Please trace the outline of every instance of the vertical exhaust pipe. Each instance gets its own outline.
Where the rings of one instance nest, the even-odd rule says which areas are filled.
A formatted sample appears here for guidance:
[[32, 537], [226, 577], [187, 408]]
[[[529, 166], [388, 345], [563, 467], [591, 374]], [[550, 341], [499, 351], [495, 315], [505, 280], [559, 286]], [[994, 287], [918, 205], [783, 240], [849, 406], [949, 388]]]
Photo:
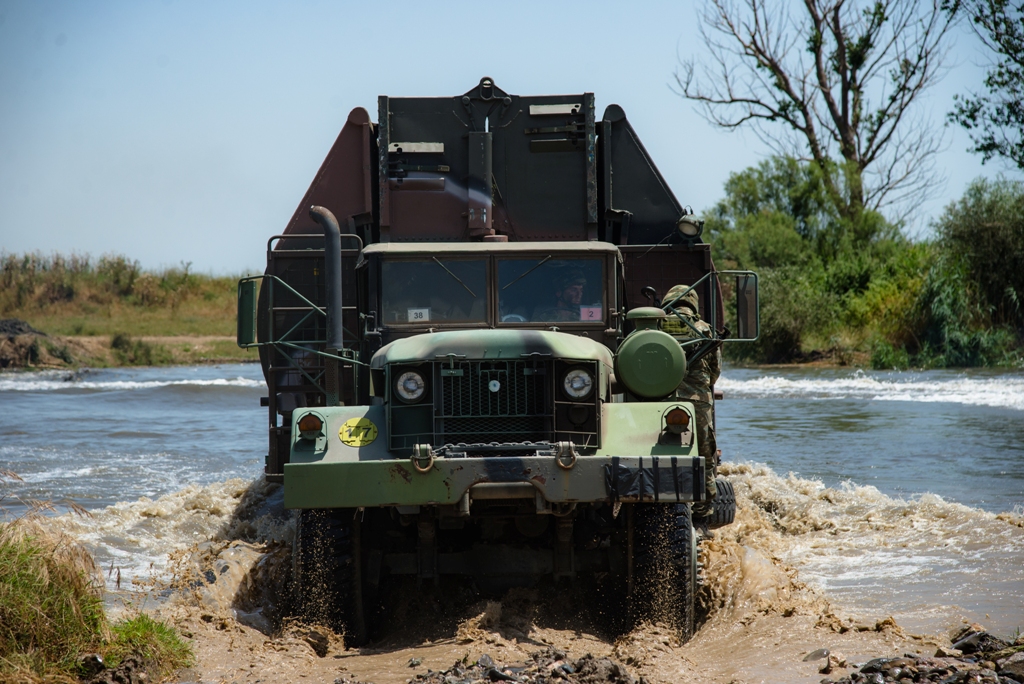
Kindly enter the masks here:
[[325, 265], [327, 329], [327, 337], [326, 348], [338, 350], [343, 349], [343, 326], [341, 256], [341, 236], [338, 222], [332, 211], [320, 206], [312, 206], [309, 211], [309, 216], [323, 228], [325, 237]]

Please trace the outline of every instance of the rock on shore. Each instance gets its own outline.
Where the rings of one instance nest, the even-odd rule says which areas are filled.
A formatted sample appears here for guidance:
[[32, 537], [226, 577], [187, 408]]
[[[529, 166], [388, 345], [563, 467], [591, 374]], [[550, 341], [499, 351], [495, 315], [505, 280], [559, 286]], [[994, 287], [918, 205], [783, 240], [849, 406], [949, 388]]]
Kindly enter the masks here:
[[[895, 658], [879, 658], [871, 660], [841, 679], [823, 679], [821, 684], [912, 684], [930, 682], [945, 684], [1003, 684], [1024, 683], [1024, 635], [1018, 637], [1015, 643], [1010, 643], [992, 635], [979, 625], [969, 625], [953, 636], [951, 648], [940, 647], [932, 657], [909, 654]], [[841, 656], [831, 653], [819, 671], [824, 675], [846, 666]]]

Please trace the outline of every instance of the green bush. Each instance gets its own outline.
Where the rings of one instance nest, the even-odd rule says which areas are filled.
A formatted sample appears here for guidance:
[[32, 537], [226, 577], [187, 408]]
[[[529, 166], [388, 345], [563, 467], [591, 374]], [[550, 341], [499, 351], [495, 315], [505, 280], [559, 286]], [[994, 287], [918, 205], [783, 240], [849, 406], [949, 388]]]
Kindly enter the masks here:
[[149, 343], [142, 340], [134, 339], [127, 333], [119, 332], [112, 336], [110, 345], [112, 350], [120, 363], [124, 365], [142, 365], [146, 366], [166, 364], [172, 361], [170, 353], [161, 345]]
[[902, 236], [899, 227], [877, 212], [866, 210], [853, 219], [836, 216], [825, 196], [820, 173], [813, 165], [778, 157], [730, 176], [725, 197], [707, 213], [706, 230], [718, 268], [746, 268], [761, 273], [761, 341], [752, 345], [727, 345], [726, 352], [731, 359], [771, 363], [820, 356], [824, 350], [847, 359], [854, 350], [868, 351], [874, 367], [1007, 365], [1019, 363], [1021, 341], [1024, 337], [1024, 182], [978, 180], [970, 186], [962, 199], [950, 205], [936, 223], [936, 239], [914, 243]]
[[957, 273], [957, 286], [969, 292], [971, 307], [983, 314], [995, 325], [1006, 325], [1024, 329], [1024, 182], [1001, 179], [993, 181], [981, 178], [971, 184], [961, 199], [948, 206], [936, 224], [940, 247], [949, 257], [949, 264]]
[[901, 370], [910, 367], [910, 357], [905, 347], [901, 346], [897, 346], [883, 339], [877, 339], [872, 343], [870, 360], [872, 368], [879, 370]]
[[803, 359], [803, 344], [808, 335], [828, 336], [836, 320], [836, 299], [823, 290], [823, 276], [822, 272], [796, 267], [787, 267], [778, 269], [765, 269], [760, 274], [760, 337], [756, 343], [725, 344], [725, 356], [732, 360], [762, 363], [778, 363]]

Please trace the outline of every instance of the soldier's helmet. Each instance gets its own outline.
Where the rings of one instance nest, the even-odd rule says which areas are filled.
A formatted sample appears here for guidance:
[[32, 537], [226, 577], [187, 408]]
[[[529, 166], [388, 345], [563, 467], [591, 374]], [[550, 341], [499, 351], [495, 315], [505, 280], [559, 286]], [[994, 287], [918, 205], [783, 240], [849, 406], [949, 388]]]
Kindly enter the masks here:
[[559, 293], [572, 285], [586, 286], [587, 281], [581, 269], [575, 268], [570, 268], [557, 279]]
[[[677, 308], [682, 307], [686, 307], [695, 313], [699, 312], [698, 296], [695, 289], [691, 289], [680, 299], [676, 303], [672, 305]], [[690, 286], [683, 284], [673, 286], [663, 298], [663, 302], [668, 303], [677, 297], [686, 290]]]

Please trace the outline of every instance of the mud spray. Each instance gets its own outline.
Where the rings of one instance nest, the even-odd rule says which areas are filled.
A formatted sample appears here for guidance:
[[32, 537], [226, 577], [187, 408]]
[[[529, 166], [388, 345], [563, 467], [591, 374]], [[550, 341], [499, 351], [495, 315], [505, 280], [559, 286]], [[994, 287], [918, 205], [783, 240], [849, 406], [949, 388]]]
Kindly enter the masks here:
[[[236, 479], [204, 487], [192, 486], [161, 498], [116, 504], [85, 518], [64, 515], [53, 522], [82, 541], [96, 554], [115, 600], [142, 603], [177, 622], [193, 638], [200, 665], [185, 678], [201, 680], [278, 681], [304, 675], [332, 681], [404, 682], [429, 670], [459, 682], [458, 671], [471, 681], [481, 661], [520, 678], [563, 676], [570, 681], [585, 681], [580, 660], [590, 653], [613, 681], [679, 682], [820, 681], [819, 663], [803, 661], [807, 654], [826, 647], [852, 664], [881, 655], [934, 652], [961, 622], [965, 602], [1009, 624], [1024, 592], [1019, 559], [1024, 556], [1024, 521], [1019, 514], [994, 515], [925, 495], [910, 502], [891, 498], [870, 487], [825, 488], [819, 482], [775, 474], [768, 466], [723, 464], [722, 471], [735, 485], [738, 502], [736, 522], [702, 544], [697, 635], [682, 645], [672, 630], [653, 620], [625, 635], [609, 634], [584, 591], [550, 585], [510, 591], [499, 600], [482, 600], [470, 588], [444, 594], [404, 587], [392, 598], [388, 631], [368, 649], [344, 650], [344, 636], [291, 621], [291, 556], [294, 516], [283, 508], [282, 489], [260, 478], [251, 483]], [[986, 596], [956, 595], [953, 582], [964, 574], [987, 578]]]

